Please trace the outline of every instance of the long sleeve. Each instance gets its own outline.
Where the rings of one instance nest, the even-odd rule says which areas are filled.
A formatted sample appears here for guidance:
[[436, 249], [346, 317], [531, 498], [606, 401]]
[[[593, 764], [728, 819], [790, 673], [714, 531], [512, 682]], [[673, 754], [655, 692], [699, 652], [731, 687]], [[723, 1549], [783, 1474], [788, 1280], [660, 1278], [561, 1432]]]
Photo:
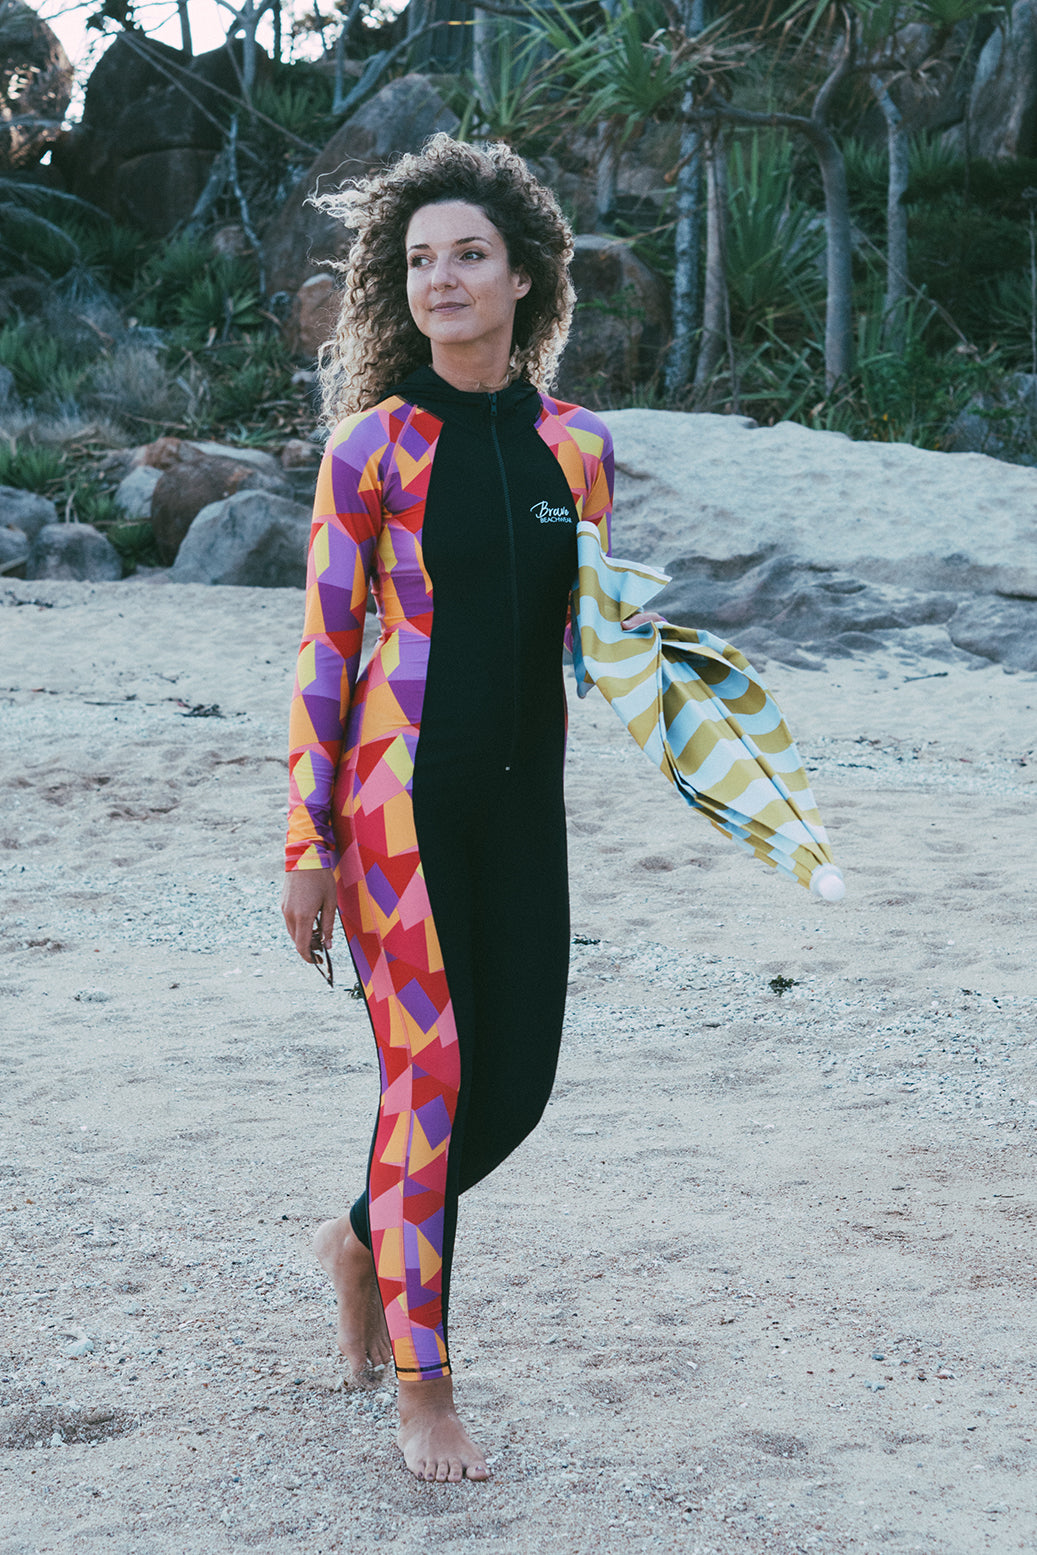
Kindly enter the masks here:
[[287, 870], [334, 868], [336, 855], [331, 819], [332, 792], [361, 653], [368, 589], [382, 518], [379, 461], [387, 440], [380, 419], [364, 412], [341, 423], [330, 438], [318, 476], [308, 554], [305, 618], [290, 714], [290, 783], [286, 862]]

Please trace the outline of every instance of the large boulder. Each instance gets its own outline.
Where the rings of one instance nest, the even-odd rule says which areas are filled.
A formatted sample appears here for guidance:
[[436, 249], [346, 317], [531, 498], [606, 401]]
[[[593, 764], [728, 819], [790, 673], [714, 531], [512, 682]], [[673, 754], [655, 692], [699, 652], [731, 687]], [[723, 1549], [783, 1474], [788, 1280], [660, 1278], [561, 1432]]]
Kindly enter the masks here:
[[21, 529], [11, 526], [0, 526], [0, 575], [18, 573], [23, 575], [28, 559], [30, 544], [28, 537]]
[[212, 151], [188, 147], [177, 147], [166, 150], [159, 150], [119, 163], [112, 179], [110, 200], [120, 219], [139, 227], [151, 236], [160, 237], [170, 231], [172, 213], [178, 222], [185, 220], [193, 211], [207, 183], [214, 156]]
[[303, 587], [305, 583], [307, 546], [310, 528], [310, 509], [282, 497], [259, 491], [243, 491], [204, 508], [193, 521], [169, 576], [171, 582], [270, 587]]
[[62, 120], [70, 102], [74, 71], [63, 47], [51, 28], [23, 0], [0, 0], [0, 173], [34, 165], [60, 135]]
[[980, 55], [972, 85], [969, 106], [969, 136], [972, 155], [990, 160], [1037, 156], [1037, 0], [1017, 0], [1012, 9], [1009, 28], [1000, 23], [986, 43]]
[[318, 274], [307, 279], [296, 294], [284, 331], [285, 343], [295, 355], [315, 358], [321, 345], [331, 337], [335, 331], [342, 300], [341, 294], [330, 274]]
[[30, 579], [57, 579], [98, 582], [113, 581], [122, 578], [122, 564], [118, 553], [106, 538], [92, 525], [80, 523], [60, 523], [43, 526], [32, 543], [26, 568], [26, 577]]
[[[100, 59], [88, 82], [82, 123], [55, 148], [55, 160], [69, 188], [121, 220], [133, 222], [157, 237], [166, 234], [191, 214], [221, 144], [228, 113], [227, 93], [236, 95], [241, 91], [235, 61], [227, 45], [194, 58], [133, 30], [120, 35]], [[259, 53], [260, 78], [269, 73], [269, 60]], [[235, 55], [240, 56], [240, 43], [234, 44]]]
[[616, 448], [616, 498], [612, 545], [617, 555], [653, 562], [671, 574], [671, 581], [650, 604], [678, 624], [703, 627], [741, 647], [752, 660], [818, 665], [829, 655], [859, 653], [881, 645], [942, 660], [995, 661], [1023, 671], [1037, 666], [1037, 471], [979, 455], [935, 453], [905, 445], [860, 442], [786, 422], [764, 429], [743, 418], [628, 409], [605, 414]]
[[136, 522], [149, 521], [151, 517], [151, 505], [155, 488], [161, 478], [162, 470], [144, 464], [130, 470], [120, 483], [115, 493], [114, 502], [124, 519]]
[[147, 469], [159, 472], [150, 495], [149, 516], [162, 562], [171, 565], [196, 515], [204, 508], [239, 491], [259, 489], [290, 498], [292, 486], [274, 457], [259, 450], [239, 450], [212, 443], [191, 443], [167, 436], [141, 450], [138, 465], [131, 475]]
[[0, 486], [0, 525], [14, 527], [24, 532], [29, 539], [33, 539], [44, 526], [58, 524], [58, 514], [55, 504], [48, 499], [20, 488]]
[[594, 234], [577, 236], [571, 272], [578, 303], [561, 367], [560, 392], [563, 398], [585, 399], [593, 403], [628, 388], [650, 376], [669, 335], [669, 299], [666, 284], [635, 255], [626, 241]]
[[380, 169], [401, 152], [417, 150], [426, 138], [439, 131], [455, 134], [460, 123], [432, 83], [424, 76], [410, 74], [390, 82], [342, 125], [298, 182], [262, 237], [268, 292], [295, 295], [308, 277], [346, 254], [350, 236], [342, 225], [304, 202], [319, 188], [329, 188]]
[[1037, 465], [1037, 378], [1032, 374], [1019, 372], [1006, 375], [994, 390], [975, 396], [957, 416], [945, 441], [950, 452], [978, 452], [1011, 462], [1033, 466]]

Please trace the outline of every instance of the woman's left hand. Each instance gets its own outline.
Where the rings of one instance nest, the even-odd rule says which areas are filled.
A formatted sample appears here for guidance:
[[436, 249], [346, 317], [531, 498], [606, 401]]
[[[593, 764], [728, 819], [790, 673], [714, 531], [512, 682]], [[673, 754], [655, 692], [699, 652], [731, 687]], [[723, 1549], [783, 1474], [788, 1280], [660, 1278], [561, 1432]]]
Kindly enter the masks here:
[[643, 612], [634, 615], [621, 622], [622, 630], [630, 630], [650, 621], [663, 622], [667, 619], [655, 612]]

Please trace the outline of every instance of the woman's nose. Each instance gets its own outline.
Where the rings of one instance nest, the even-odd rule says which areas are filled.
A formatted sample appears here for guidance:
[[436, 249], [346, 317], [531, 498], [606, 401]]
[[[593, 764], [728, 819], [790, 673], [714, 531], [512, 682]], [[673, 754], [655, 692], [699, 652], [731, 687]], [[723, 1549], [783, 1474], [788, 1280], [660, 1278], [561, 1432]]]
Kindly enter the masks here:
[[449, 257], [435, 260], [432, 277], [432, 284], [435, 289], [445, 289], [456, 284]]

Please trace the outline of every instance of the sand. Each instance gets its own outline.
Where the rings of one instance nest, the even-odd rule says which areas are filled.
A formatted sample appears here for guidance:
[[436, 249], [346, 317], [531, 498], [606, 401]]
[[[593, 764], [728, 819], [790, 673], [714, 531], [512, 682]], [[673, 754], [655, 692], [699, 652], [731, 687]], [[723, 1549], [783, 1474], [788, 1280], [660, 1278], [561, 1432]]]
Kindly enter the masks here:
[[489, 1485], [423, 1486], [407, 1476], [393, 1441], [391, 1387], [344, 1388], [329, 1289], [308, 1250], [313, 1229], [358, 1191], [377, 1092], [371, 1036], [339, 939], [334, 992], [292, 954], [277, 913], [285, 778], [284, 717], [302, 605], [298, 593], [127, 584], [7, 583], [0, 590], [0, 679], [4, 812], [0, 827], [3, 1291], [0, 1422], [0, 1550], [3, 1554], [262, 1551], [709, 1552], [873, 1551], [947, 1555], [1037, 1549], [1033, 1185], [1037, 1052], [1033, 863], [1037, 850], [1037, 677], [881, 652], [811, 671], [770, 664], [766, 674], [797, 737], [849, 885], [846, 902], [827, 908], [742, 855], [683, 807], [598, 697], [572, 705], [568, 781], [575, 939], [568, 1021], [557, 1090], [539, 1131], [463, 1203], [451, 1316], [459, 1399], [494, 1468]]

